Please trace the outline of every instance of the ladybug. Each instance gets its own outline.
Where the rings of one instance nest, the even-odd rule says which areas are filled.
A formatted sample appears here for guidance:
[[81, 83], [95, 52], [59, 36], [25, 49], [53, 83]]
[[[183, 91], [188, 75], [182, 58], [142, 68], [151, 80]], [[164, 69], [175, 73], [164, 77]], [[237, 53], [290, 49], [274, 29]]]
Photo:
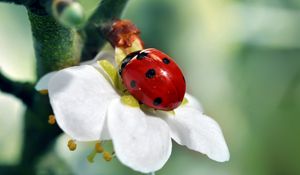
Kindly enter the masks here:
[[186, 86], [185, 79], [182, 72], [179, 67], [169, 56], [162, 52], [158, 50], [153, 48], [149, 48], [131, 53], [122, 61], [120, 68], [119, 73], [123, 81], [124, 85], [131, 95], [133, 95], [139, 102], [155, 109], [167, 111], [173, 110], [179, 106], [183, 100], [186, 90]]

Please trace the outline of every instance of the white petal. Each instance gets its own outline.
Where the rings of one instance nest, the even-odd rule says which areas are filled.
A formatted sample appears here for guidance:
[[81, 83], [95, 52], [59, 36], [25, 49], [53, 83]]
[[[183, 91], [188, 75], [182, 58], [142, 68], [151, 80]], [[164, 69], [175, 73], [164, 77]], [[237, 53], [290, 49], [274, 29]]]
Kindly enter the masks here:
[[165, 121], [168, 123], [171, 130], [171, 136], [177, 143], [181, 145], [186, 145], [190, 149], [200, 152], [206, 155], [213, 160], [221, 162], [228, 161], [230, 156], [229, 151], [224, 138], [221, 130], [218, 124], [211, 118], [202, 114], [200, 111], [193, 108], [187, 107], [180, 107], [175, 112], [175, 116], [164, 117]]
[[92, 60], [81, 62], [80, 65], [93, 65], [98, 66], [97, 61], [105, 59], [111, 62], [112, 63], [116, 62], [114, 60], [114, 51], [112, 50], [103, 50], [99, 52]]
[[46, 74], [38, 80], [37, 85], [36, 83], [35, 88], [37, 91], [46, 90], [48, 89], [48, 84], [50, 80], [53, 76], [54, 75], [58, 72], [56, 71], [52, 72]]
[[117, 156], [122, 163], [137, 171], [145, 173], [153, 172], [161, 168], [165, 164], [169, 157], [171, 153], [171, 149], [172, 145], [168, 127], [166, 123], [159, 118], [147, 115], [139, 108], [135, 108], [123, 105], [119, 100], [114, 100], [109, 108], [107, 117], [108, 121], [108, 127], [110, 135], [111, 135], [115, 151]]
[[185, 105], [188, 107], [191, 107], [196, 109], [200, 111], [203, 111], [202, 105], [200, 103], [196, 98], [191, 95], [187, 93], [186, 92], [185, 97], [188, 101], [189, 102]]
[[94, 59], [95, 61], [96, 62], [103, 59], [107, 59], [109, 61], [113, 63], [114, 61], [115, 63], [114, 57], [115, 53], [114, 55], [114, 50], [104, 50], [106, 51], [102, 51], [97, 54]]
[[108, 81], [92, 66], [84, 65], [86, 66], [79, 66], [67, 68], [60, 71], [49, 81], [49, 94], [50, 100], [58, 125], [69, 135], [74, 139], [81, 141], [100, 140], [101, 131], [103, 130], [107, 108], [110, 102], [114, 99], [119, 97]]

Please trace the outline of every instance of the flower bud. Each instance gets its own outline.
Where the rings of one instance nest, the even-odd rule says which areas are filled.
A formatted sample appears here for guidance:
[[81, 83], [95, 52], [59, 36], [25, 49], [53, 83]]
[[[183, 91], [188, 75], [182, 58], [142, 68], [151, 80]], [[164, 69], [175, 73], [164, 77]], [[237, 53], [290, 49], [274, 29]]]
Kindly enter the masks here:
[[83, 23], [84, 19], [84, 14], [82, 6], [78, 2], [70, 0], [55, 0], [52, 6], [52, 9], [53, 15], [60, 23], [66, 27], [78, 27]]

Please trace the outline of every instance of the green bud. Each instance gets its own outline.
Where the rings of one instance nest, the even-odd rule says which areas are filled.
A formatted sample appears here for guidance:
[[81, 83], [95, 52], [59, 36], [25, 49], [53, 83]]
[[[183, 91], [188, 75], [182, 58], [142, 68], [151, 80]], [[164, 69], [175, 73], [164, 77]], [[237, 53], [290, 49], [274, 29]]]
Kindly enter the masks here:
[[66, 27], [80, 27], [84, 21], [84, 14], [82, 6], [77, 2], [66, 2], [62, 1], [62, 2], [55, 3], [53, 9], [53, 14], [56, 19], [63, 25]]

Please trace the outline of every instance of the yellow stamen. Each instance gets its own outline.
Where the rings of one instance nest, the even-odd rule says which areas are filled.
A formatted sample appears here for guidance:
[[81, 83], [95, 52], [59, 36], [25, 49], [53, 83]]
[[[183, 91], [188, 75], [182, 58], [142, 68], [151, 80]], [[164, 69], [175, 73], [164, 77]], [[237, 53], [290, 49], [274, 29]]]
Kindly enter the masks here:
[[99, 66], [101, 66], [103, 70], [104, 70], [111, 80], [112, 84], [115, 86], [117, 85], [118, 81], [118, 73], [114, 66], [115, 65], [112, 65], [109, 61], [105, 60], [101, 60], [97, 62]]
[[94, 149], [87, 157], [88, 162], [93, 163], [94, 161], [94, 159], [97, 153], [98, 152]]
[[131, 107], [140, 107], [139, 103], [138, 102], [133, 96], [129, 95], [125, 95], [121, 97], [121, 101], [122, 103]]
[[107, 161], [111, 161], [112, 159], [112, 155], [108, 152], [105, 151], [103, 154], [103, 158]]
[[121, 78], [120, 78], [117, 70], [114, 66], [113, 64], [106, 60], [101, 60], [97, 62], [98, 64], [107, 75], [109, 80], [110, 82], [111, 80], [112, 85], [120, 92], [121, 92], [126, 89], [123, 84]]
[[95, 146], [92, 152], [87, 156], [87, 160], [91, 163], [95, 162], [94, 161], [94, 159], [97, 154], [97, 153], [101, 153], [105, 150], [104, 149], [101, 144], [101, 142], [97, 142], [95, 145]]
[[43, 95], [47, 95], [48, 94], [48, 90], [46, 89], [42, 90], [40, 90], [39, 93]]
[[54, 125], [56, 122], [55, 116], [53, 115], [49, 115], [48, 122], [50, 125]]
[[104, 149], [101, 144], [100, 142], [99, 142], [95, 144], [95, 150], [97, 153], [101, 153], [105, 150]]
[[76, 145], [75, 140], [69, 140], [68, 143], [68, 145], [67, 145], [70, 151], [72, 151], [76, 150], [77, 144]]

